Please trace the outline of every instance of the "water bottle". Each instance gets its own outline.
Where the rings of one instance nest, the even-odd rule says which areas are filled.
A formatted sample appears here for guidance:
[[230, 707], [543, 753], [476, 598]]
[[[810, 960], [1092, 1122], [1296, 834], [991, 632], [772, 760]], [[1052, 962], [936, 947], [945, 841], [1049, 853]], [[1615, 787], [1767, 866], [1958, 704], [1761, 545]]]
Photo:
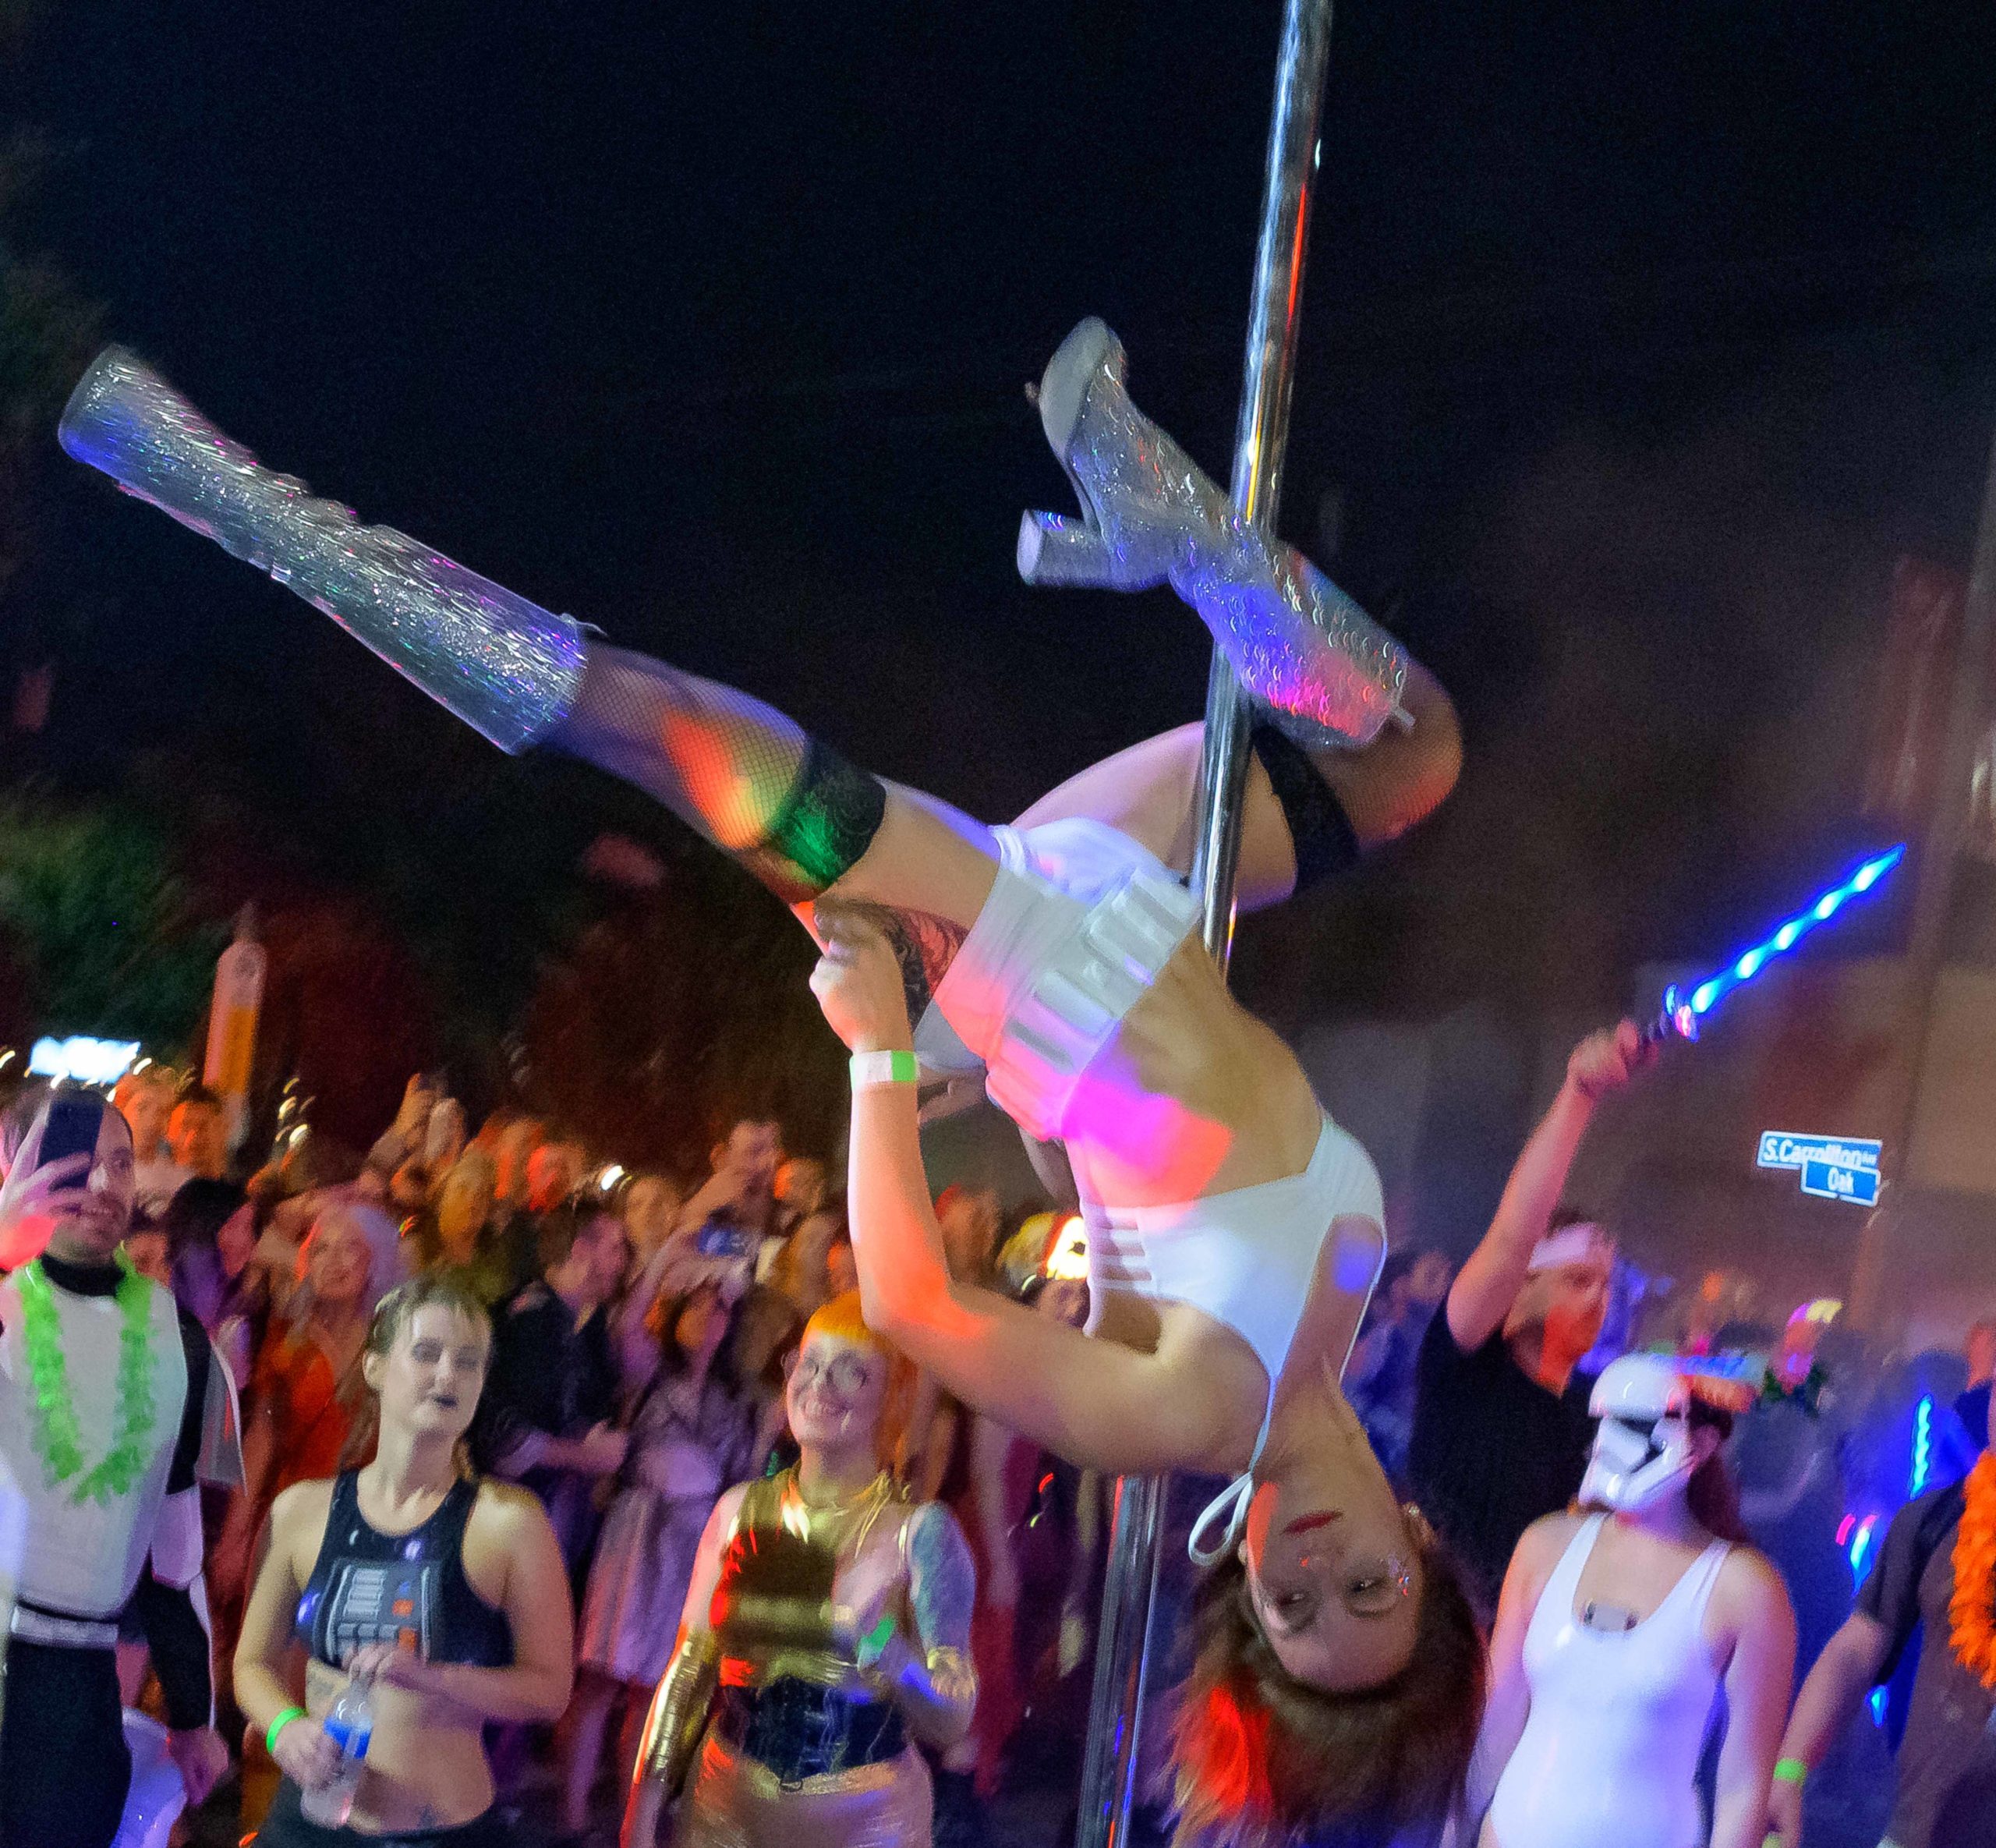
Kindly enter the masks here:
[[341, 1767], [337, 1777], [320, 1788], [301, 1792], [301, 1811], [306, 1820], [324, 1829], [343, 1829], [350, 1817], [371, 1737], [373, 1722], [371, 1704], [364, 1683], [351, 1680], [320, 1723], [324, 1732], [342, 1751]]

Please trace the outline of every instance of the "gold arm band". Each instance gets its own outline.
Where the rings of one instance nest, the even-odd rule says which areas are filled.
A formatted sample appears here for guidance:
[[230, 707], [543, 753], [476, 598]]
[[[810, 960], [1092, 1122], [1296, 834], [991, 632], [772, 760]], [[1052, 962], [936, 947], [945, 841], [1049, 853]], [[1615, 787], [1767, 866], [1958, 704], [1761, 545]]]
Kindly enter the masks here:
[[713, 1631], [702, 1629], [683, 1637], [659, 1683], [649, 1710], [634, 1774], [635, 1779], [652, 1779], [661, 1784], [667, 1797], [676, 1797], [682, 1785], [708, 1715], [717, 1680], [717, 1668], [722, 1652]]

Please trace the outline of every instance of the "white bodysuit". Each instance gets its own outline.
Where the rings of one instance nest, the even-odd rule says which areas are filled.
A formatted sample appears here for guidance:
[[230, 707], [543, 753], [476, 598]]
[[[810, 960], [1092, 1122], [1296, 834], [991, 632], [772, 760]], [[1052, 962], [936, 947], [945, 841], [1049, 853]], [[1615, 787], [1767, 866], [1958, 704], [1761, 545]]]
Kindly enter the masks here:
[[1695, 1785], [1698, 1762], [1714, 1713], [1721, 1672], [1702, 1632], [1708, 1602], [1730, 1547], [1715, 1542], [1686, 1570], [1651, 1615], [1631, 1630], [1609, 1633], [1584, 1624], [1574, 1607], [1578, 1582], [1606, 1518], [1597, 1514], [1579, 1528], [1545, 1585], [1527, 1630], [1522, 1656], [1531, 1701], [1527, 1722], [1497, 1786], [1490, 1817], [1500, 1848], [1697, 1848], [1704, 1838]]

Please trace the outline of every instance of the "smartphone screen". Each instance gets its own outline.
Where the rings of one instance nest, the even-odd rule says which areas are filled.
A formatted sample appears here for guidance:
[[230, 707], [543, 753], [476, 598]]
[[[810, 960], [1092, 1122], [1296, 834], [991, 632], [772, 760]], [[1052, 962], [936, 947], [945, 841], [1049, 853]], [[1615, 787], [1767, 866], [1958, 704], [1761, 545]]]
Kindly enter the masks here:
[[64, 1158], [95, 1152], [104, 1106], [93, 1097], [58, 1096], [50, 1102], [36, 1163], [37, 1170]]

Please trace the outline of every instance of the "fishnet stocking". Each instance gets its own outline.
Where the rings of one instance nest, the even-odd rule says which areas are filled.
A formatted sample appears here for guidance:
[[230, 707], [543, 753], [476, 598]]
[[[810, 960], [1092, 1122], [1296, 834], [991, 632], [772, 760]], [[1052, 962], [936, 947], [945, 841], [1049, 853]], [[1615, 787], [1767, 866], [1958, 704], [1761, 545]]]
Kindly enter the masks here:
[[628, 650], [591, 646], [575, 705], [550, 742], [644, 789], [708, 840], [737, 859], [788, 904], [821, 894], [862, 855], [879, 823], [886, 795], [878, 780], [855, 770], [783, 713], [747, 695]]

